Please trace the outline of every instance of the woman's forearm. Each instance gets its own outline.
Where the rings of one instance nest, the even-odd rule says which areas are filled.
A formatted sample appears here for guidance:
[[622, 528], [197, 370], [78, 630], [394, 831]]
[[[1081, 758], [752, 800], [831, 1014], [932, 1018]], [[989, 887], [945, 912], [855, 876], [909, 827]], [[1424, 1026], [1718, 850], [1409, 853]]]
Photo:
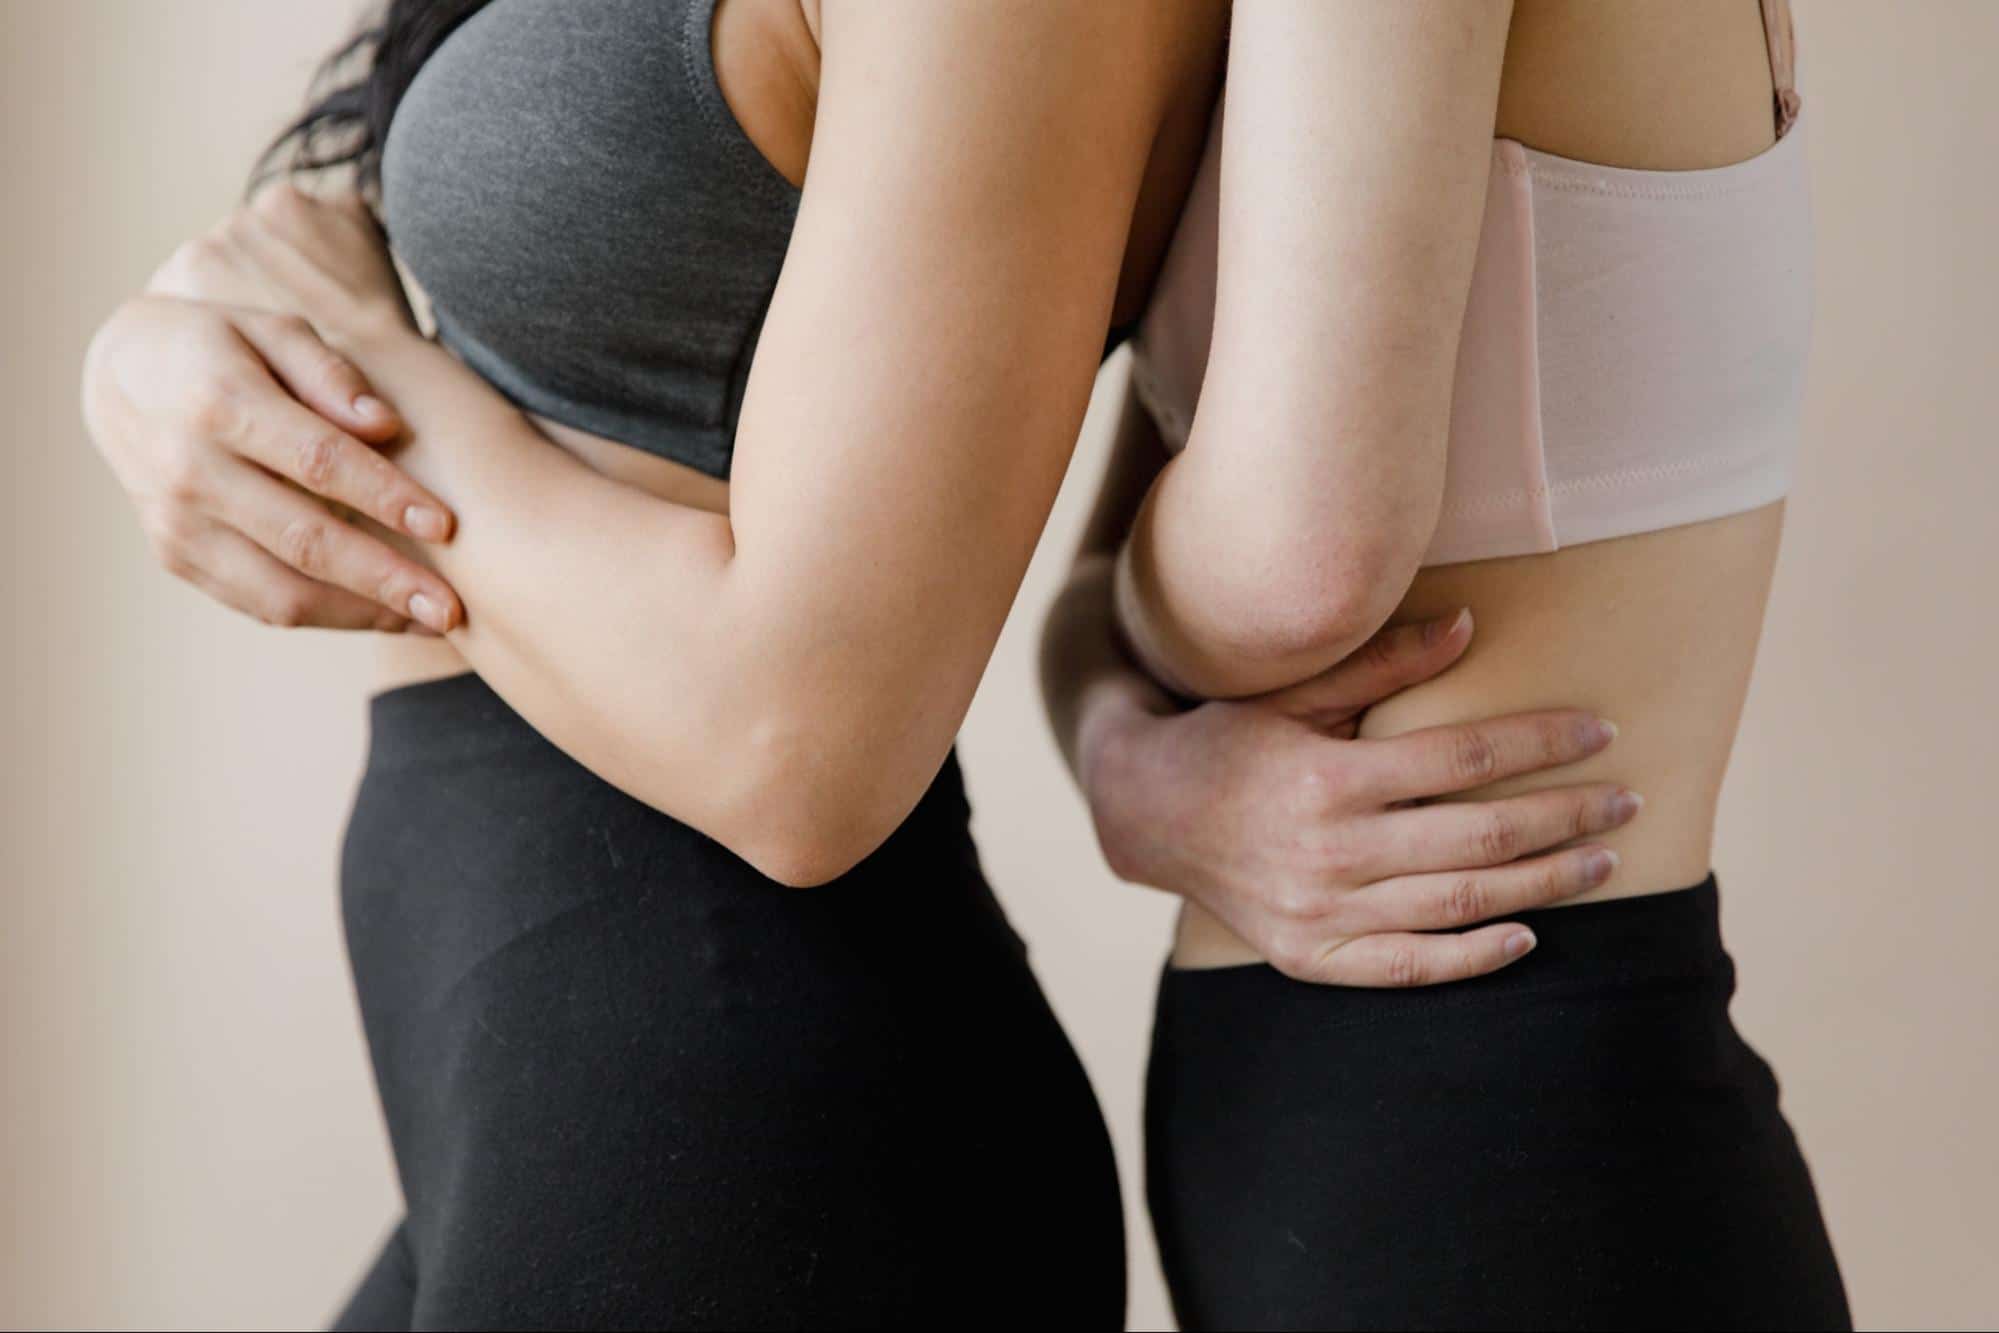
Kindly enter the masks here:
[[[411, 428], [396, 460], [454, 506], [459, 528], [451, 544], [423, 552], [460, 593], [467, 616], [450, 641], [482, 677], [549, 738], [619, 788], [707, 832], [779, 879], [808, 883], [838, 869], [876, 824], [830, 767], [828, 749], [839, 746], [840, 683], [827, 682], [805, 706], [794, 637], [775, 632], [741, 585], [728, 518], [662, 500], [604, 477], [552, 445], [530, 421], [442, 348], [400, 330], [349, 341], [347, 351], [403, 413]], [[811, 808], [814, 792], [828, 795], [822, 809]]]
[[[356, 205], [342, 197], [320, 204], [281, 185], [229, 220], [208, 248], [186, 247], [176, 257], [180, 279], [191, 297], [304, 317], [367, 378], [370, 389], [397, 406], [405, 432], [384, 450], [409, 478], [425, 477], [457, 515], [450, 543], [417, 545], [380, 532], [453, 585], [466, 612], [449, 636], [460, 654], [545, 734], [613, 784], [778, 867], [779, 851], [761, 851], [738, 827], [797, 828], [809, 819], [755, 820], [756, 793], [783, 789], [759, 768], [774, 756], [743, 740], [775, 731], [748, 712], [754, 704], [775, 709], [785, 701], [778, 691], [756, 694], [757, 674], [717, 650], [730, 610], [732, 539], [727, 518], [667, 502], [603, 477], [554, 444], [483, 380], [414, 329], [380, 234]], [[336, 282], [264, 236], [271, 225], [294, 237], [333, 227], [343, 242]], [[330, 524], [304, 529], [305, 565], [324, 561], [338, 530]], [[214, 262], [218, 246], [234, 242], [231, 264]]]

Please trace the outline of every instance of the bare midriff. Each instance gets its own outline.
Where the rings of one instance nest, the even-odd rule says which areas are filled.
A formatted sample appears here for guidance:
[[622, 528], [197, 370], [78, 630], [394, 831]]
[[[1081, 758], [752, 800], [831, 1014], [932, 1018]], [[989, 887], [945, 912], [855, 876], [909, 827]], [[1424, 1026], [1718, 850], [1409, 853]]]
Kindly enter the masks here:
[[[1361, 735], [1382, 738], [1425, 727], [1548, 707], [1590, 708], [1619, 726], [1611, 748], [1584, 763], [1463, 793], [1450, 799], [1474, 799], [1588, 781], [1620, 782], [1645, 797], [1644, 810], [1629, 825], [1596, 840], [1618, 852], [1622, 863], [1606, 885], [1572, 902], [1668, 891], [1699, 883], [1708, 873], [1718, 798], [1752, 669], [1782, 522], [1782, 503], [1728, 518], [1533, 556], [1432, 568], [1421, 573], [1395, 616], [1399, 623], [1469, 606], [1476, 626], [1468, 654], [1443, 675], [1391, 698], [1364, 715]], [[1258, 961], [1259, 956], [1215, 918], [1191, 904], [1183, 910], [1174, 956], [1178, 966], [1211, 967]]]

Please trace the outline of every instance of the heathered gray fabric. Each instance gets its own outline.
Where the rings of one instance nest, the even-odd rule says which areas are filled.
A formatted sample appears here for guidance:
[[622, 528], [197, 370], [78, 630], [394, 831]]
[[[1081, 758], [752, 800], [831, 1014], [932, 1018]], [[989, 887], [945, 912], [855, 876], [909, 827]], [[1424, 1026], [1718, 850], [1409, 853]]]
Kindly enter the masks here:
[[453, 34], [424, 65], [397, 111], [383, 152], [383, 202], [391, 243], [431, 299], [441, 340], [525, 409], [726, 478], [744, 379], [795, 220], [799, 193], [767, 162], [739, 127], [715, 82], [709, 34], [715, 0], [494, 0]]

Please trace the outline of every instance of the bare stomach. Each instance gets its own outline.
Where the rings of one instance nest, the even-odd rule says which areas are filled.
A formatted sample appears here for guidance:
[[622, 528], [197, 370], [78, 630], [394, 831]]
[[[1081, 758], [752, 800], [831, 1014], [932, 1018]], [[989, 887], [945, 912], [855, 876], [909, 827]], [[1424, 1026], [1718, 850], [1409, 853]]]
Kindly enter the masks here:
[[[602, 474], [672, 502], [716, 513], [728, 512], [728, 484], [693, 469], [605, 438], [537, 417], [534, 422], [552, 441]], [[389, 689], [464, 673], [471, 667], [446, 640], [412, 635], [380, 635], [376, 657], [375, 684], [378, 689]]]
[[[1450, 672], [1385, 701], [1363, 717], [1361, 735], [1383, 738], [1424, 727], [1547, 707], [1589, 708], [1619, 725], [1619, 737], [1607, 751], [1581, 764], [1468, 792], [1454, 799], [1475, 799], [1585, 781], [1622, 782], [1645, 797], [1641, 816], [1601, 841], [1620, 853], [1621, 867], [1606, 885], [1574, 902], [1667, 891], [1697, 883], [1708, 873], [1717, 803], [1751, 673], [1781, 529], [1783, 507], [1780, 503], [1734, 517], [1534, 556], [1439, 567], [1421, 573], [1393, 619], [1399, 623], [1470, 606], [1476, 623], [1472, 647]], [[1258, 961], [1258, 955], [1215, 917], [1191, 904], [1183, 908], [1174, 954], [1176, 966], [1211, 967]]]

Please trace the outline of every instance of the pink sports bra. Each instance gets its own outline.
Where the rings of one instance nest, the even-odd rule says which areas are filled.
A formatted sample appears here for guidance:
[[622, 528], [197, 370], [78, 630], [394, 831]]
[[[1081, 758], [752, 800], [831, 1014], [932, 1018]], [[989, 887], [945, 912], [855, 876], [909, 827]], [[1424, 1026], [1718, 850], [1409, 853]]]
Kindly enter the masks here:
[[[1776, 94], [1777, 143], [1754, 159], [1718, 169], [1666, 172], [1614, 168], [1569, 160], [1498, 138], [1456, 368], [1442, 512], [1423, 564], [1432, 565], [1540, 552], [1741, 513], [1784, 497], [1790, 488], [1801, 429], [1801, 397], [1811, 314], [1809, 198], [1794, 79], [1794, 44], [1786, 0], [1763, 0]], [[1134, 384], [1170, 449], [1184, 448], [1207, 361], [1215, 294], [1220, 111], [1204, 159], [1134, 344]]]

